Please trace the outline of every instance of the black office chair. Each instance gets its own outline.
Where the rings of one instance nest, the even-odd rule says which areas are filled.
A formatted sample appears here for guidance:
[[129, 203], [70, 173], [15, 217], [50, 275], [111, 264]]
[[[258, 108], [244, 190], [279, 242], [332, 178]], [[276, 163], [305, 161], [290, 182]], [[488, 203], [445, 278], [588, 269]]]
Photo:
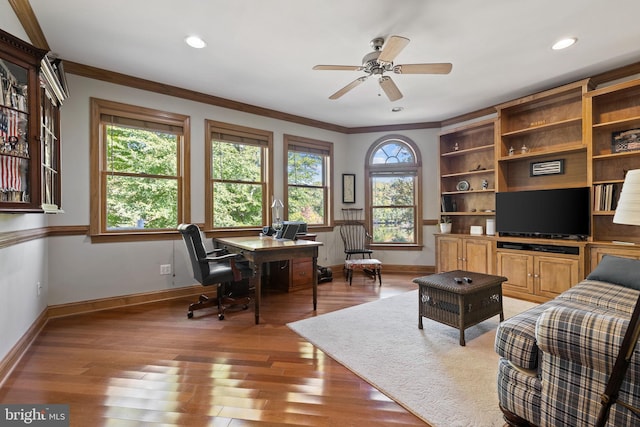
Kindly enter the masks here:
[[219, 321], [225, 318], [225, 310], [231, 306], [242, 305], [245, 310], [251, 301], [249, 279], [253, 275], [253, 271], [241, 255], [228, 253], [223, 249], [216, 249], [212, 251], [206, 251], [199, 228], [193, 224], [179, 224], [178, 230], [182, 235], [191, 260], [194, 278], [204, 286], [217, 285], [217, 293], [216, 298], [211, 298], [204, 294], [200, 295], [198, 302], [190, 304], [187, 316], [192, 319], [194, 310], [217, 305]]

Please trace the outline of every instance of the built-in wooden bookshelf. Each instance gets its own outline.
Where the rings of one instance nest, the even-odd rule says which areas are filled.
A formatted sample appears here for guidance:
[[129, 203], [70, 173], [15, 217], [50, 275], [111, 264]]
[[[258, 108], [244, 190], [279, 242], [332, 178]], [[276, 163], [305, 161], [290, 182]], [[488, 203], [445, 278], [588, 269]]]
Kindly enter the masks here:
[[[592, 238], [593, 242], [609, 243], [617, 241], [640, 244], [640, 227], [613, 223], [614, 210], [627, 170], [640, 168], [640, 149], [627, 149], [615, 144], [614, 137], [621, 132], [640, 129], [640, 78], [594, 90], [586, 94], [586, 139], [591, 149], [591, 168], [594, 199], [592, 215]], [[601, 208], [597, 196], [604, 187], [612, 190], [612, 202], [606, 206], [611, 209]]]
[[[587, 154], [587, 146], [583, 137], [584, 94], [592, 88], [589, 79], [577, 82], [515, 100], [497, 106], [498, 116], [496, 132], [496, 173], [497, 191], [515, 191], [570, 187], [583, 187], [588, 185]], [[563, 161], [563, 173], [537, 176], [531, 176], [531, 164], [558, 161]]]
[[495, 119], [490, 119], [469, 124], [442, 132], [440, 136], [440, 192], [442, 199], [441, 215], [452, 217], [452, 233], [469, 233], [471, 225], [485, 226], [486, 218], [495, 215], [494, 126]]

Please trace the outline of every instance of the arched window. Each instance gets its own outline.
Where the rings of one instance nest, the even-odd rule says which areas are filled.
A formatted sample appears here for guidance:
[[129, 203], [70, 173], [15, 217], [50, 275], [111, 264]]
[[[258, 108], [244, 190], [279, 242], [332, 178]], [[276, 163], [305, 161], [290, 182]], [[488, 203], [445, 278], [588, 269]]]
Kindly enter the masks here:
[[373, 236], [373, 245], [378, 246], [398, 247], [417, 246], [422, 245], [421, 220], [422, 205], [421, 200], [421, 158], [416, 144], [408, 138], [400, 135], [389, 135], [379, 139], [372, 145], [367, 154], [365, 168], [367, 177], [366, 186], [366, 202], [368, 213], [368, 223]]

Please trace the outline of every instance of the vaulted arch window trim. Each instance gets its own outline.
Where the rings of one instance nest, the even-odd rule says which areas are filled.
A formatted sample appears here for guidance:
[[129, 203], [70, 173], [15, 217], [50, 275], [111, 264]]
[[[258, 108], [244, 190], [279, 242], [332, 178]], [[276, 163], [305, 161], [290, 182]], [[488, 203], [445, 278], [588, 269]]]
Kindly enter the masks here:
[[422, 210], [422, 163], [418, 146], [410, 139], [401, 135], [387, 135], [375, 141], [367, 152], [365, 170], [367, 179], [365, 183], [367, 222], [373, 236], [372, 246], [387, 249], [404, 249], [422, 246], [421, 214]]

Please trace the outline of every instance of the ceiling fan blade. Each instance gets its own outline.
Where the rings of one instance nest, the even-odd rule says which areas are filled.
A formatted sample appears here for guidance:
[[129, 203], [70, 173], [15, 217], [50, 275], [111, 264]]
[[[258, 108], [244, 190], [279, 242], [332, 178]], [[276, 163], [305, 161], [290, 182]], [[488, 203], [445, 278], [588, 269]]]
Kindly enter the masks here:
[[381, 52], [377, 60], [380, 62], [392, 63], [395, 58], [406, 46], [410, 41], [410, 39], [404, 37], [398, 36], [391, 36], [385, 43]]
[[385, 93], [391, 102], [401, 99], [403, 96], [402, 94], [391, 78], [387, 76], [382, 76], [379, 81], [379, 83]]
[[403, 64], [394, 66], [393, 71], [398, 74], [447, 74], [451, 72], [452, 68], [452, 63], [426, 63], [424, 64]]
[[337, 65], [317, 65], [313, 67], [313, 70], [329, 70], [350, 71], [358, 71], [362, 69], [362, 66]]
[[354, 88], [362, 83], [366, 80], [368, 76], [363, 76], [353, 81], [341, 89], [339, 90], [329, 97], [329, 99], [334, 100], [338, 99], [339, 98]]

